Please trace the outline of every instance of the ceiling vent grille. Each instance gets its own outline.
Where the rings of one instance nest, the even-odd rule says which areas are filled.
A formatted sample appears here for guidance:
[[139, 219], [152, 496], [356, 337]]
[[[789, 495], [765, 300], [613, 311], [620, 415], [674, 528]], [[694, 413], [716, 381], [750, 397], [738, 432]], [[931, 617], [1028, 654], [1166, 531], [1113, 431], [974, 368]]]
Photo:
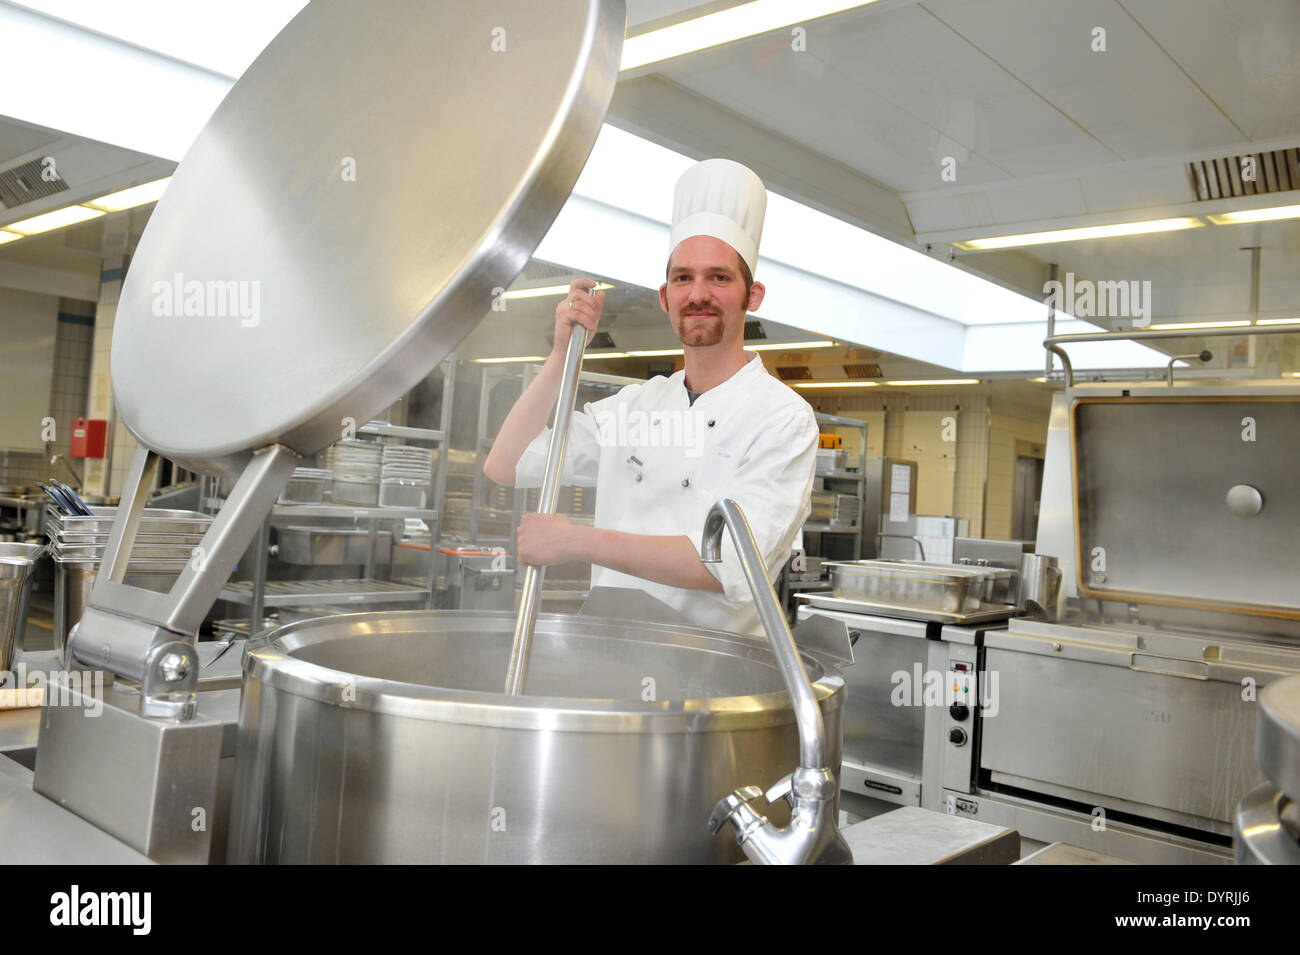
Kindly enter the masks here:
[[810, 368], [806, 366], [779, 366], [775, 369], [781, 381], [804, 380], [809, 380], [813, 378]]
[[744, 338], [746, 341], [767, 339], [768, 337], [761, 323], [757, 321], [746, 321], [744, 327]]
[[1191, 162], [1186, 164], [1189, 180], [1194, 197], [1202, 201], [1290, 191], [1300, 189], [1300, 148], [1288, 148], [1272, 151]]
[[60, 177], [48, 182], [42, 176], [42, 160], [38, 158], [0, 173], [0, 202], [7, 208], [11, 208], [68, 190], [68, 185]]
[[842, 366], [846, 375], [850, 379], [877, 379], [882, 377], [882, 373], [879, 365], [872, 363], [864, 363], [860, 364], [850, 364]]

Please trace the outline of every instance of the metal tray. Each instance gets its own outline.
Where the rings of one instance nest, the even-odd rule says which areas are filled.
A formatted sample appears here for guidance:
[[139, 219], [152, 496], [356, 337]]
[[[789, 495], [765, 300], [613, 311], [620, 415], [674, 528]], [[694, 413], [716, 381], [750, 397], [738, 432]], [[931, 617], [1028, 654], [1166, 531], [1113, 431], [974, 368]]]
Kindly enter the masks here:
[[896, 560], [866, 560], [853, 562], [830, 562], [832, 589], [838, 598], [874, 604], [913, 608], [919, 611], [953, 614], [979, 613], [986, 603], [1005, 603], [1014, 582], [1015, 572], [999, 568], [962, 566], [943, 563]]
[[[193, 550], [197, 545], [144, 545], [137, 543], [131, 550], [131, 560], [168, 560], [172, 559], [186, 561], [193, 556]], [[105, 549], [105, 545], [69, 545], [61, 543], [51, 544], [50, 554], [65, 560], [85, 560], [97, 562], [101, 560]]]
[[[135, 544], [187, 546], [191, 547], [202, 543], [204, 535], [200, 533], [184, 534], [151, 534], [138, 534], [135, 539]], [[98, 546], [102, 548], [107, 542], [110, 535], [103, 533], [84, 533], [63, 531], [52, 538], [53, 542], [63, 546]]]
[[816, 608], [843, 612], [882, 616], [921, 621], [933, 621], [947, 624], [966, 625], [994, 622], [1008, 619], [1019, 614], [1019, 608], [1014, 605], [986, 606], [977, 612], [967, 613], [952, 613], [838, 598], [820, 593], [799, 593], [796, 598]]
[[[140, 534], [206, 534], [212, 522], [212, 517], [196, 511], [146, 508], [139, 529]], [[59, 515], [51, 509], [47, 510], [47, 532], [53, 540], [65, 531], [81, 534], [102, 534], [107, 539], [117, 514], [117, 507], [96, 507], [93, 516], [73, 516]]]

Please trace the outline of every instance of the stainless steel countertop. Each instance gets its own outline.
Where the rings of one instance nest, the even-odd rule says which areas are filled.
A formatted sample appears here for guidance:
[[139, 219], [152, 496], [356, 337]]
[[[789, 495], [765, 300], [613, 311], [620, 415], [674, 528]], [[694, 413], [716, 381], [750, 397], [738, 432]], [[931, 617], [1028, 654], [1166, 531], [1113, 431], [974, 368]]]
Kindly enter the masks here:
[[1055, 842], [1026, 857], [1015, 864], [1020, 865], [1129, 865], [1136, 864], [1127, 860], [1086, 849], [1061, 842]]
[[[40, 710], [39, 706], [17, 709], [0, 709], [0, 751], [31, 748], [37, 745]], [[57, 651], [28, 652], [19, 650], [9, 670], [17, 672], [18, 663], [25, 665], [27, 672], [38, 671], [46, 672], [63, 669]]]
[[[0, 754], [0, 862], [20, 864], [153, 864], [147, 857], [33, 790], [33, 773], [28, 767]], [[238, 641], [213, 665], [204, 671], [203, 681], [222, 686], [234, 679], [234, 688], [208, 690], [201, 693], [198, 705], [202, 716], [225, 720], [228, 724], [222, 755], [233, 749], [240, 697], [238, 686], [243, 641]], [[29, 750], [38, 744], [41, 708], [0, 710], [0, 751]], [[15, 662], [25, 663], [28, 672], [60, 670], [63, 666], [56, 651], [20, 652]], [[218, 643], [200, 643], [200, 660], [209, 661], [220, 647]]]
[[1020, 837], [1016, 830], [909, 805], [845, 827], [841, 832], [851, 848], [855, 865], [893, 865], [1012, 864], [1019, 859]]
[[32, 791], [32, 771], [0, 755], [0, 856], [6, 864], [63, 864], [72, 865], [125, 864], [152, 864], [148, 858], [72, 813]]

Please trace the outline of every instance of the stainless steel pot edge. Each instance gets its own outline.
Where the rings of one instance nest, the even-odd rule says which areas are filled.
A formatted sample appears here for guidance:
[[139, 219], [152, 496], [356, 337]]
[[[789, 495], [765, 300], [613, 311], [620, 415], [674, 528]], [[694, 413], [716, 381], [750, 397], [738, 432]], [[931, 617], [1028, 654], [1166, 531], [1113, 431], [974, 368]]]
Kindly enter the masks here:
[[[353, 709], [411, 718], [513, 729], [543, 729], [561, 731], [639, 733], [674, 733], [761, 728], [794, 721], [788, 694], [784, 690], [763, 694], [658, 702], [567, 698], [520, 695], [513, 698], [497, 692], [462, 690], [356, 675], [292, 657], [291, 649], [308, 644], [311, 631], [365, 618], [376, 624], [407, 621], [420, 618], [457, 621], [460, 630], [505, 631], [513, 614], [448, 611], [412, 611], [341, 615], [294, 622], [256, 637], [245, 647], [243, 677], [298, 696]], [[726, 632], [636, 622], [638, 633], [657, 632], [691, 638], [686, 645], [707, 649], [708, 641], [726, 641], [733, 652], [743, 647], [742, 656], [763, 659], [771, 654], [764, 641]], [[552, 624], [563, 621], [575, 635], [599, 635], [604, 639], [629, 639], [618, 634], [628, 622], [543, 613], [538, 619], [546, 634]], [[825, 672], [813, 685], [819, 703], [843, 691], [844, 681], [832, 672], [833, 662], [806, 650], [801, 653]]]

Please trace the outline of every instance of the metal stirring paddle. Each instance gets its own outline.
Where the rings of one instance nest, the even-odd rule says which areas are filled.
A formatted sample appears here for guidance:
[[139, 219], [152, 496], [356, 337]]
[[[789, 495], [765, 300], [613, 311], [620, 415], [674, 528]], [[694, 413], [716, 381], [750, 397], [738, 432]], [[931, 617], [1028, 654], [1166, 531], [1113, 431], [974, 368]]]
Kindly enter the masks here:
[[[561, 471], [576, 394], [579, 373], [587, 338], [587, 328], [574, 324], [566, 355], [540, 494], [538, 514], [554, 514], [557, 506]], [[518, 695], [522, 692], [546, 568], [527, 565], [521, 601], [518, 611], [511, 654], [504, 692], [509, 695]]]

